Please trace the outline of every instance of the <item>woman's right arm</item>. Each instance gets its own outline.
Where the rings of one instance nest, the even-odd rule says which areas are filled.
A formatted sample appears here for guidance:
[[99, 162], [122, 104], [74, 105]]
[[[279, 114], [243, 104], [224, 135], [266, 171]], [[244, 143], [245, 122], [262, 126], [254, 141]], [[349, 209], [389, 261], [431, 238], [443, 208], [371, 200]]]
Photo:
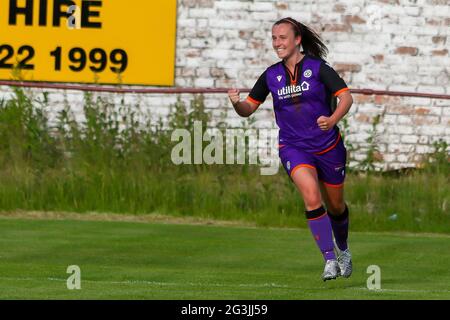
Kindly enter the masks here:
[[248, 117], [255, 112], [258, 108], [265, 100], [267, 96], [270, 92], [266, 80], [266, 70], [259, 78], [252, 89], [248, 96], [244, 101], [240, 101], [240, 92], [236, 89], [232, 89], [228, 91], [229, 98], [232, 103], [234, 108], [238, 114], [243, 117]]
[[240, 101], [240, 91], [237, 89], [232, 89], [228, 91], [228, 95], [233, 106], [238, 115], [242, 117], [248, 117], [254, 113], [257, 109], [259, 105], [259, 104], [253, 102], [249, 99], [243, 100], [245, 101]]

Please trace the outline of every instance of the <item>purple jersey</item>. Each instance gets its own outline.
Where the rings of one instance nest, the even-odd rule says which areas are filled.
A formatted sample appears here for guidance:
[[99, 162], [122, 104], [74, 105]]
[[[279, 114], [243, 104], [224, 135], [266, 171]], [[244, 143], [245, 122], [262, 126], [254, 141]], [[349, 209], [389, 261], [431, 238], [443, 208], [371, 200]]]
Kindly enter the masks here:
[[[339, 130], [337, 126], [327, 131], [321, 130], [317, 123], [317, 119], [321, 116], [325, 116], [329, 117], [332, 113], [330, 105], [330, 97], [337, 92], [331, 92], [322, 79], [321, 75], [323, 72], [321, 69], [325, 63], [323, 60], [306, 55], [296, 67], [300, 67], [298, 71], [294, 72], [294, 76], [290, 73], [282, 62], [277, 63], [269, 67], [264, 74], [265, 78], [265, 85], [268, 91], [272, 94], [276, 121], [279, 128], [279, 141], [280, 145], [293, 145], [298, 147], [307, 152], [318, 153], [333, 147], [338, 142], [339, 136]], [[339, 92], [345, 90], [346, 86], [342, 80], [339, 84]]]

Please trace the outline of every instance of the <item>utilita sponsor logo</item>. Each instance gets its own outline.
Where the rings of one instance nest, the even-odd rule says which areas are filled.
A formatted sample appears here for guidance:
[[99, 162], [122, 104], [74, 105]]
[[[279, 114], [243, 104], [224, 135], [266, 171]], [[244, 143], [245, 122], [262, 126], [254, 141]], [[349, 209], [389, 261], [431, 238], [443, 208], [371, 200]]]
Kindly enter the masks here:
[[294, 85], [283, 87], [283, 88], [278, 90], [278, 96], [282, 96], [295, 93], [301, 93], [301, 92], [309, 90], [309, 82], [308, 84], [305, 80], [301, 85]]

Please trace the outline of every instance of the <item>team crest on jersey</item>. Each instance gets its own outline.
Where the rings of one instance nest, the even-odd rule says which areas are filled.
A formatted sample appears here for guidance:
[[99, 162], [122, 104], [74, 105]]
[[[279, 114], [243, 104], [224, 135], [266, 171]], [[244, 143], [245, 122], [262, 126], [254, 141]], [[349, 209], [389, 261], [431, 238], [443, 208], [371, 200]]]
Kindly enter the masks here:
[[282, 78], [282, 76], [281, 75], [277, 76], [278, 83], [279, 82], [281, 82]]
[[303, 74], [305, 78], [310, 78], [312, 75], [312, 70], [310, 69], [306, 69], [308, 70], [305, 70], [304, 74]]
[[291, 167], [291, 165], [290, 161], [287, 161], [286, 166], [289, 171]]

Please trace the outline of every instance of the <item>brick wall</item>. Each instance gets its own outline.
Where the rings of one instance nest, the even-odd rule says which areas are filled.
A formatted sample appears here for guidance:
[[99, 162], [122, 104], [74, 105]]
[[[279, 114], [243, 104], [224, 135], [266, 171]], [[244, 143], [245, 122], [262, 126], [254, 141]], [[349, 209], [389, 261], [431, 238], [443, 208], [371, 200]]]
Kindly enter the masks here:
[[[330, 51], [327, 59], [346, 81], [351, 88], [368, 88], [386, 90], [450, 94], [450, 59], [449, 55], [450, 31], [450, 4], [448, 0], [343, 0], [339, 1], [311, 0], [261, 0], [178, 0], [177, 44], [176, 61], [176, 85], [182, 87], [251, 87], [265, 68], [277, 60], [271, 46], [271, 27], [274, 21], [285, 16], [291, 16], [312, 27], [322, 36]], [[420, 162], [422, 155], [432, 151], [432, 143], [441, 139], [450, 144], [450, 100], [354, 95], [355, 102], [348, 116], [348, 134], [346, 140], [356, 150], [352, 152], [352, 165], [365, 158], [368, 147], [367, 139], [375, 116], [381, 115], [381, 122], [376, 128], [377, 158], [381, 160], [377, 167], [385, 170], [415, 165]], [[176, 101], [176, 96], [142, 95], [128, 95], [125, 100], [132, 105], [138, 101], [154, 115], [167, 115], [168, 106]], [[240, 126], [242, 120], [234, 112], [225, 95], [206, 95], [206, 104], [217, 116], [223, 112], [232, 125]], [[273, 125], [274, 121], [270, 98], [253, 116], [261, 126]], [[53, 111], [60, 109], [65, 96], [60, 92], [52, 90], [50, 96]], [[75, 110], [80, 107], [82, 94], [68, 91], [67, 98]], [[183, 94], [182, 99], [188, 101], [191, 96]], [[7, 88], [2, 88], [2, 95], [8, 94]]]

